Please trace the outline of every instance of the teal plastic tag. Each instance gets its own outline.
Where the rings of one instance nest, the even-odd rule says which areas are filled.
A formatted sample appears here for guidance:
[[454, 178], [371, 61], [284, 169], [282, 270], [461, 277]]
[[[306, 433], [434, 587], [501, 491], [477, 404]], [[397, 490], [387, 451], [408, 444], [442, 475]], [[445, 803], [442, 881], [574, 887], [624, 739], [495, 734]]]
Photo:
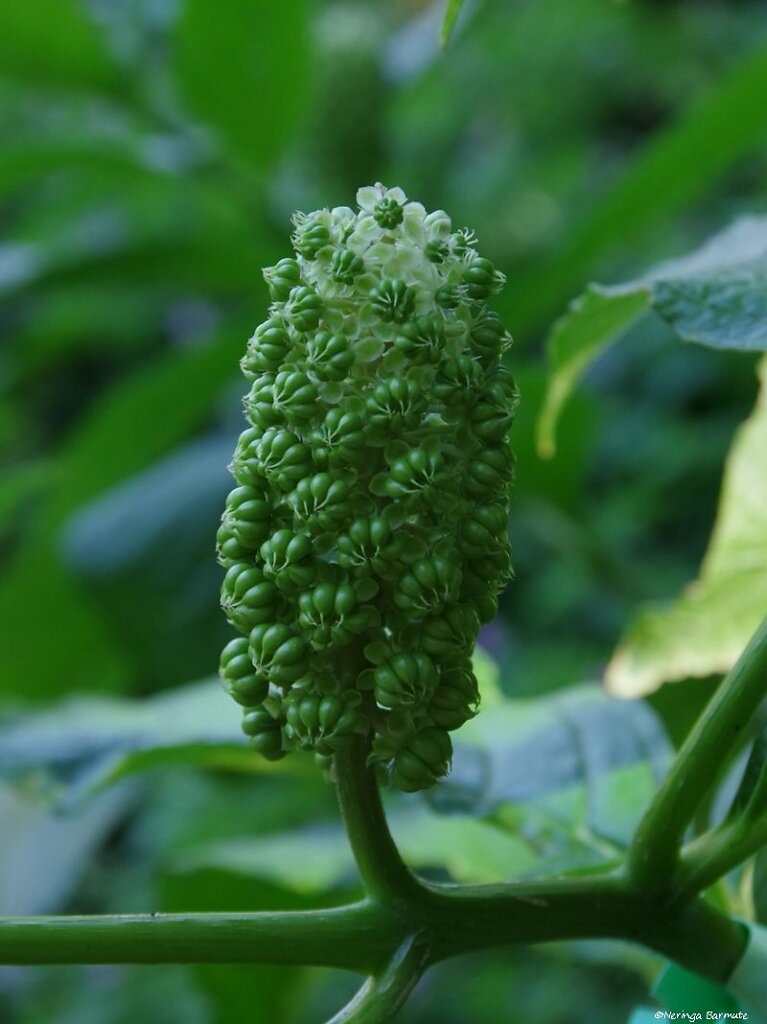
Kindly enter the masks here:
[[728, 982], [728, 989], [735, 995], [749, 1015], [748, 1020], [753, 1024], [767, 1024], [767, 928], [751, 922], [741, 920], [742, 924], [749, 930], [749, 940], [744, 954]]
[[627, 1024], [656, 1024], [656, 1011], [651, 1009], [643, 1008], [639, 1008], [634, 1011]]
[[719, 986], [674, 964], [670, 964], [663, 970], [652, 992], [663, 1009], [637, 1008], [627, 1024], [651, 1024], [659, 1020], [708, 1021], [717, 1020], [722, 1021], [745, 1020], [752, 1024], [767, 1024], [767, 927], [740, 919], [740, 923], [748, 930], [748, 942], [744, 954], [725, 987]]
[[745, 1020], [753, 1024], [764, 1024], [763, 1020], [741, 1004], [739, 996], [728, 988], [723, 988], [698, 975], [683, 969], [674, 964], [669, 964], [662, 972], [651, 992], [662, 1009], [637, 1008], [627, 1024], [655, 1024], [660, 1020], [670, 1020], [696, 1022]]
[[672, 1012], [701, 1014], [705, 1022], [707, 1013], [738, 1013], [741, 1009], [738, 1000], [731, 992], [698, 975], [671, 964], [662, 973], [653, 989], [653, 993], [662, 1006]]

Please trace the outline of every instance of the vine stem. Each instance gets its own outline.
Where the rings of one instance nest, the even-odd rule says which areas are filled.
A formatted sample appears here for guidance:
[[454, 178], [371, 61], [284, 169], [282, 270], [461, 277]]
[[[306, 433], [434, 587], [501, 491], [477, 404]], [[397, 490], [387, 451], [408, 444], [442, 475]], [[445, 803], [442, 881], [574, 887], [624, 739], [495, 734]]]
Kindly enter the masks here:
[[680, 862], [682, 839], [696, 812], [716, 781], [723, 765], [736, 746], [752, 716], [767, 692], [767, 619], [765, 619], [733, 668], [724, 680], [676, 756], [669, 772], [638, 827], [628, 853], [626, 866], [629, 877], [636, 887], [657, 892], [671, 892]]

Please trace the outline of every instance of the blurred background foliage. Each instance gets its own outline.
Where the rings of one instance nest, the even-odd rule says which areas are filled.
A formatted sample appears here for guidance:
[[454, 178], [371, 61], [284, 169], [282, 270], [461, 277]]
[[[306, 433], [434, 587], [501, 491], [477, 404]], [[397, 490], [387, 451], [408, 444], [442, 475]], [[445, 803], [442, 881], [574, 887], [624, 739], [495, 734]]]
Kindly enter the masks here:
[[[496, 623], [484, 632], [481, 674], [487, 711], [469, 726], [453, 778], [429, 799], [392, 801], [393, 826], [410, 861], [435, 877], [485, 881], [549, 870], [583, 870], [616, 857], [647, 794], [716, 678], [678, 682], [645, 701], [613, 702], [595, 685], [623, 632], [647, 601], [669, 601], [696, 573], [714, 521], [726, 452], [757, 397], [755, 357], [679, 345], [660, 317], [648, 317], [596, 362], [563, 416], [556, 458], [544, 462], [535, 450], [535, 428], [546, 386], [544, 332], [588, 281], [620, 282], [693, 247], [741, 213], [765, 211], [767, 166], [767, 26], [760, 0], [493, 0], [465, 4], [447, 50], [438, 49], [443, 2], [352, 0], [28, 0], [0, 7], [0, 723], [0, 913], [304, 907], [353, 894], [355, 878], [327, 784], [304, 763], [264, 772], [237, 739], [237, 711], [210, 680], [229, 630], [220, 612], [213, 538], [228, 485], [227, 464], [241, 425], [239, 355], [269, 301], [259, 270], [286, 253], [291, 211], [351, 202], [358, 186], [380, 180], [476, 229], [483, 249], [510, 278], [498, 305], [516, 338], [511, 361], [523, 395], [513, 439], [518, 461], [511, 527], [516, 573]], [[354, 981], [315, 968], [143, 968], [0, 969], [0, 1019], [11, 1024], [121, 1024], [136, 1019], [206, 1024], [302, 1024], [334, 1011]], [[403, 1023], [530, 1020], [545, 1024], [616, 1024], [644, 994], [657, 962], [625, 947], [579, 945], [488, 955], [433, 971], [401, 1014]], [[756, 909], [764, 916], [767, 871], [759, 870]]]

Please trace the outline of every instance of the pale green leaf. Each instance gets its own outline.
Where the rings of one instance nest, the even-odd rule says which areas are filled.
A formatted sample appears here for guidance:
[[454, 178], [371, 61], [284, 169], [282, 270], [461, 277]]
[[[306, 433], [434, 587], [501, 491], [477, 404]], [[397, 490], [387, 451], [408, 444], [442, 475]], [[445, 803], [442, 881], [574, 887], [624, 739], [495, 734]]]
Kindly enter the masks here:
[[726, 672], [732, 666], [767, 611], [767, 360], [761, 363], [762, 391], [756, 409], [738, 433], [726, 465], [716, 525], [698, 578], [670, 607], [642, 611], [627, 631], [607, 669], [607, 685], [614, 694], [633, 697], [651, 693], [665, 682]]
[[450, 814], [468, 814], [491, 820], [514, 836], [533, 842], [539, 854], [536, 870], [585, 868], [610, 860], [628, 840], [667, 762], [670, 746], [660, 722], [647, 704], [616, 701], [594, 685], [584, 685], [560, 694], [526, 700], [507, 700], [487, 710], [463, 727], [456, 739], [452, 773], [427, 797], [435, 809]]
[[125, 812], [133, 798], [130, 785], [114, 793], [104, 794], [93, 801], [77, 815], [62, 815], [53, 813], [24, 800], [7, 785], [0, 785], [0, 915], [34, 915], [55, 912], [69, 898], [87, 870], [90, 859]]
[[604, 349], [623, 334], [649, 308], [651, 297], [649, 287], [613, 289], [592, 285], [572, 305], [570, 310], [555, 324], [549, 339], [549, 357], [551, 377], [538, 425], [538, 449], [543, 458], [554, 455], [556, 426], [564, 406], [586, 368], [601, 354]]
[[751, 351], [767, 349], [767, 217], [749, 217], [739, 220], [686, 257], [659, 265], [641, 279], [620, 286], [606, 287], [591, 285], [554, 327], [549, 338], [550, 381], [538, 425], [538, 447], [543, 456], [554, 454], [556, 427], [563, 408], [584, 373], [609, 345], [616, 341], [651, 308], [666, 320], [681, 340], [724, 349]]

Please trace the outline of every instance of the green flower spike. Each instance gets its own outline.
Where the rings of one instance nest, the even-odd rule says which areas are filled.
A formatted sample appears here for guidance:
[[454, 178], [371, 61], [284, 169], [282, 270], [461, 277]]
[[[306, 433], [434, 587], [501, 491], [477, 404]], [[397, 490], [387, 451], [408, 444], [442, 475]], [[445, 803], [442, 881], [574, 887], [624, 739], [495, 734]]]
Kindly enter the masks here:
[[506, 440], [516, 401], [514, 382], [500, 362], [511, 337], [484, 301], [503, 285], [503, 277], [477, 250], [476, 237], [467, 229], [455, 231], [447, 214], [408, 201], [403, 191], [377, 185], [358, 191], [358, 210], [342, 207], [295, 215], [294, 253], [264, 272], [271, 300], [268, 317], [249, 340], [241, 365], [251, 385], [244, 404], [248, 425], [238, 441], [231, 466], [236, 485], [229, 496], [217, 537], [218, 560], [226, 567], [221, 603], [231, 624], [244, 635], [225, 647], [219, 668], [224, 688], [243, 709], [243, 730], [255, 750], [272, 760], [299, 749], [326, 759], [363, 735], [380, 776], [407, 793], [431, 786], [448, 772], [453, 749], [449, 734], [476, 713], [479, 695], [470, 659], [480, 625], [494, 617], [499, 593], [510, 573], [507, 500], [514, 462]]

